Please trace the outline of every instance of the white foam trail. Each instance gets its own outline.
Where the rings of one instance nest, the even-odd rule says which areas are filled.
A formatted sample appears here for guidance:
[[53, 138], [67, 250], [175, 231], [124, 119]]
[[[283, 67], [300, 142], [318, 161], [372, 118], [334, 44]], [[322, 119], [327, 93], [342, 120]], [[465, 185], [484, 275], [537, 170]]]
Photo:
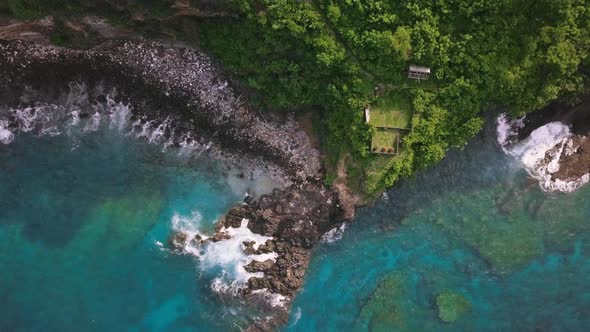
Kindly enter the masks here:
[[156, 144], [161, 142], [164, 138], [167, 130], [169, 126], [170, 122], [169, 118], [168, 118], [164, 121], [157, 127], [148, 135], [148, 142], [151, 144]]
[[301, 307], [297, 307], [295, 311], [294, 316], [295, 317], [293, 323], [289, 325], [289, 327], [293, 327], [294, 326], [298, 323], [302, 316], [302, 311]]
[[117, 129], [120, 131], [128, 127], [128, 124], [132, 114], [132, 109], [130, 105], [126, 105], [122, 103], [118, 103], [111, 99], [107, 97], [107, 103], [108, 107], [111, 112], [109, 116], [111, 121], [109, 127], [112, 129]]
[[0, 142], [3, 144], [10, 144], [14, 139], [14, 135], [12, 131], [8, 129], [9, 124], [8, 121], [4, 120], [0, 120]]
[[339, 227], [334, 228], [327, 232], [322, 236], [321, 242], [326, 243], [332, 243], [342, 239], [343, 236], [346, 229], [346, 223], [344, 223]]
[[57, 126], [53, 126], [46, 128], [42, 128], [40, 132], [40, 135], [43, 136], [47, 135], [53, 137], [53, 136], [57, 136], [61, 134], [61, 132], [58, 128]]
[[553, 179], [552, 174], [558, 171], [560, 166], [559, 163], [564, 151], [566, 155], [574, 153], [572, 137], [569, 127], [560, 122], [552, 122], [536, 129], [523, 141], [510, 145], [509, 137], [514, 137], [519, 129], [523, 126], [521, 121], [508, 121], [505, 115], [498, 117], [498, 124], [497, 128], [498, 136], [498, 140], [505, 152], [519, 160], [524, 168], [530, 176], [538, 180], [541, 188], [545, 191], [554, 191], [571, 192], [576, 190], [590, 180], [590, 174], [585, 174], [581, 177], [570, 181], [565, 181], [558, 179]]
[[140, 126], [141, 130], [139, 133], [137, 133], [135, 137], [138, 138], [148, 138], [152, 129], [152, 122], [154, 121], [148, 121], [144, 123], [143, 124], [139, 123], [139, 128]]
[[[201, 145], [190, 137], [190, 134], [184, 136], [184, 138], [180, 143], [180, 148], [178, 154], [178, 155], [183, 156], [187, 156], [193, 154], [193, 152], [201, 148]], [[196, 156], [196, 157], [200, 157], [200, 153]]]

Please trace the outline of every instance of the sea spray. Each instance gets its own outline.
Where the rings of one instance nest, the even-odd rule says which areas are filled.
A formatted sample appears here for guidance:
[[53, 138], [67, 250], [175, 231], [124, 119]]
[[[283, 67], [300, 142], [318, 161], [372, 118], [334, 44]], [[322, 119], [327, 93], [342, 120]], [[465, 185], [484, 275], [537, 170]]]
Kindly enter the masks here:
[[339, 227], [337, 227], [332, 229], [325, 233], [322, 237], [321, 242], [326, 243], [332, 243], [342, 239], [343, 236], [346, 229], [346, 223], [344, 223]]
[[3, 144], [10, 144], [14, 139], [14, 135], [10, 129], [8, 127], [9, 123], [5, 120], [0, 120], [0, 142]]
[[590, 174], [585, 174], [579, 178], [568, 181], [553, 178], [553, 174], [559, 170], [560, 166], [560, 160], [565, 149], [566, 154], [572, 154], [574, 151], [572, 139], [573, 135], [568, 126], [560, 122], [551, 122], [534, 130], [527, 138], [519, 142], [515, 142], [518, 130], [524, 126], [523, 118], [510, 121], [504, 113], [497, 118], [497, 140], [505, 153], [517, 159], [530, 176], [538, 180], [541, 188], [545, 191], [554, 191], [571, 192], [576, 190], [590, 180]]
[[[223, 227], [218, 231], [224, 237], [217, 241], [208, 241], [209, 237], [201, 232], [202, 227], [201, 223], [202, 217], [197, 211], [193, 211], [190, 217], [185, 217], [178, 214], [174, 215], [171, 221], [173, 230], [178, 234], [182, 234], [182, 253], [192, 255], [198, 258], [200, 262], [199, 267], [202, 272], [213, 271], [217, 273], [211, 284], [211, 289], [218, 293], [231, 293], [236, 294], [246, 283], [252, 277], [262, 277], [263, 273], [259, 272], [255, 273], [247, 272], [244, 267], [255, 260], [262, 262], [267, 260], [276, 261], [277, 253], [268, 253], [252, 255], [246, 255], [244, 243], [252, 243], [252, 249], [257, 250], [259, 246], [272, 238], [254, 233], [247, 227], [248, 219], [242, 219], [240, 227]], [[267, 298], [274, 307], [285, 300], [270, 293]]]
[[219, 241], [206, 244], [203, 255], [201, 257], [201, 269], [208, 269], [218, 268], [222, 270], [222, 275], [217, 278], [215, 283], [220, 283], [226, 285], [225, 290], [230, 290], [235, 292], [244, 285], [252, 277], [262, 277], [263, 273], [260, 272], [254, 273], [247, 272], [244, 267], [254, 260], [262, 262], [269, 260], [275, 261], [277, 253], [269, 253], [254, 255], [247, 255], [244, 250], [245, 249], [244, 242], [253, 242], [253, 248], [257, 250], [258, 246], [273, 238], [253, 233], [248, 227], [248, 219], [243, 219], [239, 228], [230, 227], [221, 229], [221, 233], [226, 234], [229, 238]]
[[497, 132], [497, 140], [501, 147], [504, 149], [509, 146], [516, 142], [518, 130], [524, 126], [524, 121], [525, 117], [518, 118], [512, 120], [508, 118], [507, 114], [503, 113], [498, 116], [497, 121], [496, 134]]

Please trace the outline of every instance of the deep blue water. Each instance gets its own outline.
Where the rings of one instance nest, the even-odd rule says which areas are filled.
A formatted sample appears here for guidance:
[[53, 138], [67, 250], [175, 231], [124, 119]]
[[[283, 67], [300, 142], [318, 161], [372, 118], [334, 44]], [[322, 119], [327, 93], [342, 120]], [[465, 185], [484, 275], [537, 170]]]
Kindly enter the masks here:
[[[440, 165], [396, 186], [373, 207], [360, 210], [356, 222], [348, 226], [342, 240], [318, 246], [307, 274], [305, 286], [294, 302], [290, 321], [285, 331], [587, 331], [590, 327], [590, 221], [590, 186], [571, 194], [543, 193], [515, 161], [500, 151], [492, 134], [478, 138], [463, 151], [453, 151]], [[164, 249], [178, 217], [201, 231], [212, 230], [215, 220], [244, 196], [249, 184], [231, 182], [220, 166], [206, 159], [183, 156], [172, 150], [163, 153], [161, 144], [149, 144], [105, 124], [95, 132], [40, 136], [20, 133], [9, 145], [0, 145], [0, 331], [226, 331], [249, 325], [239, 311], [245, 309], [211, 292], [212, 279], [219, 277], [223, 266], [204, 270], [196, 258]], [[469, 304], [453, 323], [440, 320], [436, 297], [446, 292], [460, 296]]]
[[[464, 151], [454, 151], [438, 166], [421, 174], [415, 179], [404, 181], [388, 192], [388, 199], [378, 202], [375, 207], [360, 210], [357, 221], [349, 226], [341, 241], [323, 245], [317, 249], [307, 274], [304, 289], [294, 302], [288, 331], [587, 331], [590, 327], [590, 244], [590, 187], [585, 187], [571, 194], [541, 192], [536, 182], [530, 182], [518, 162], [502, 154], [491, 131], [470, 144]], [[438, 318], [437, 296], [445, 291], [459, 294], [469, 301], [469, 308], [460, 318], [449, 324]], [[387, 277], [394, 281], [390, 287], [379, 287]]]

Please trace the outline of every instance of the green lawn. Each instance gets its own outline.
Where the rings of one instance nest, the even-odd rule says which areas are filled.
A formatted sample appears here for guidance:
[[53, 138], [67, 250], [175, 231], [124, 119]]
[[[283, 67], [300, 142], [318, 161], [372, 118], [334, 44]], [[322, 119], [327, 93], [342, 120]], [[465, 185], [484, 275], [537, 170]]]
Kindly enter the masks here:
[[374, 152], [381, 152], [382, 147], [386, 149], [392, 148], [397, 149], [397, 141], [399, 138], [401, 133], [396, 130], [391, 130], [376, 128], [373, 134], [372, 139], [372, 143], [371, 150], [373, 151], [374, 147], [378, 149]]
[[375, 127], [411, 128], [410, 127], [412, 115], [409, 97], [403, 93], [397, 92], [391, 92], [378, 98], [370, 107], [370, 123]]

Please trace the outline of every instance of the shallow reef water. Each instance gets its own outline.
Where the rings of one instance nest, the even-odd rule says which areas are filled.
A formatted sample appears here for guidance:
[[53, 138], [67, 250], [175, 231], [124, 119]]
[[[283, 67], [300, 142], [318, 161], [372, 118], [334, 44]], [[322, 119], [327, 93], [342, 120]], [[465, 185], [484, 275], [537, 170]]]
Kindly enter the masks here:
[[572, 193], [543, 192], [537, 180], [530, 179], [519, 159], [505, 154], [496, 141], [495, 128], [491, 127], [461, 151], [452, 151], [442, 163], [410, 180], [404, 180], [387, 193], [387, 197], [371, 207], [361, 209], [355, 222], [349, 225], [341, 240], [323, 244], [315, 250], [303, 290], [293, 303], [290, 322], [284, 331], [584, 331], [590, 328], [590, 247], [590, 187], [585, 186]]
[[130, 133], [128, 125], [114, 126], [105, 120], [88, 130], [93, 118], [77, 120], [76, 124], [58, 127], [49, 134], [42, 130], [15, 130], [9, 144], [0, 144], [0, 285], [0, 331], [201, 331], [234, 330], [248, 325], [241, 314], [240, 304], [222, 300], [211, 288], [217, 278], [233, 278], [224, 274], [236, 267], [217, 264], [212, 268], [203, 269], [199, 260], [193, 255], [177, 253], [166, 249], [169, 235], [180, 227], [211, 233], [217, 219], [242, 199], [244, 194], [255, 184], [227, 174], [224, 168], [207, 158], [194, 158], [171, 148], [163, 152], [163, 144], [152, 144]]
[[[19, 130], [12, 128], [1, 118], [0, 174], [0, 331], [231, 331], [245, 328], [261, 313], [212, 290], [242, 279], [236, 263], [244, 260], [239, 251], [214, 247], [194, 255], [166, 250], [169, 236], [176, 230], [208, 233], [214, 228], [214, 222], [257, 184], [228, 174], [223, 166], [198, 153], [169, 148], [158, 139], [158, 129], [130, 131], [129, 112], [118, 103], [113, 113], [79, 119], [77, 111], [61, 110], [68, 125], [39, 127], [30, 111], [19, 112]], [[360, 209], [357, 220], [327, 235], [315, 252], [302, 292], [295, 298], [285, 331], [586, 331], [590, 326], [590, 217], [590, 185], [570, 193], [544, 192], [523, 167], [520, 160], [505, 153], [499, 145], [493, 125], [461, 151], [452, 151], [442, 163], [396, 185], [376, 206]]]

